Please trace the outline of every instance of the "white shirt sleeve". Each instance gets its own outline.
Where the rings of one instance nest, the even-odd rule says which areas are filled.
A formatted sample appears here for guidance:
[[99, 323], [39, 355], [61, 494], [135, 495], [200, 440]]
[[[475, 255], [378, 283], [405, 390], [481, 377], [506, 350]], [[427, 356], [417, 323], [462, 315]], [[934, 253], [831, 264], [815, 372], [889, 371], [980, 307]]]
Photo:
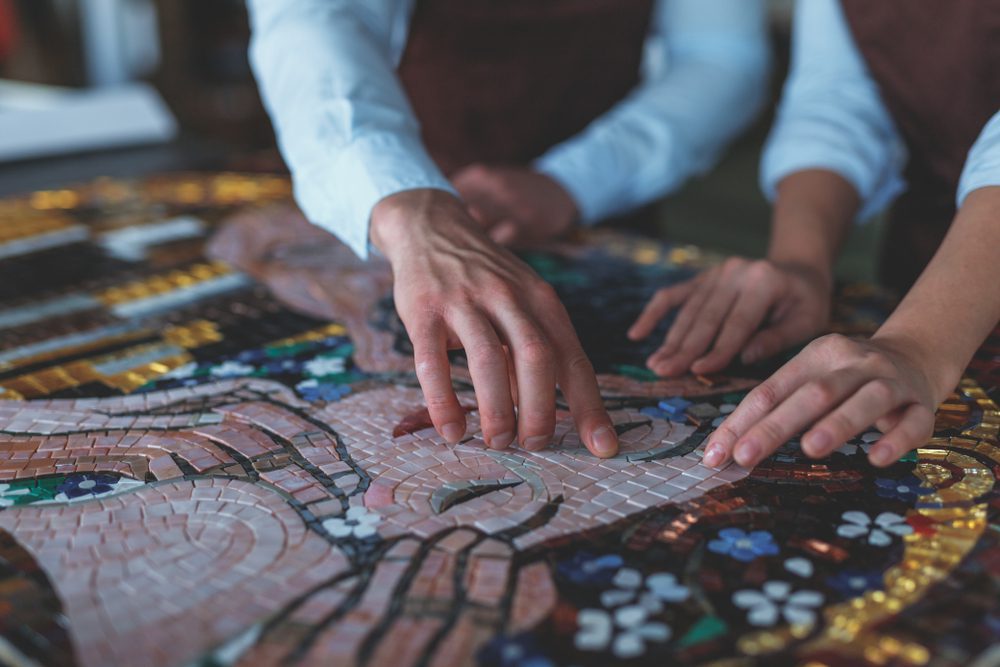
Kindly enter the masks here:
[[798, 0], [794, 19], [791, 70], [785, 85], [777, 116], [763, 153], [761, 167], [761, 185], [769, 199], [774, 200], [777, 184], [792, 172], [810, 169], [827, 169], [839, 174], [854, 186], [862, 201], [859, 219], [865, 219], [885, 208], [905, 187], [902, 172], [907, 159], [905, 146], [854, 41], [837, 0]]
[[381, 199], [396, 192], [416, 188], [436, 188], [455, 192], [422, 146], [418, 124], [395, 73], [412, 4], [396, 0], [247, 0], [253, 34], [249, 53], [263, 100], [273, 121], [279, 145], [291, 171], [297, 201], [310, 221], [336, 234], [360, 256], [367, 257], [369, 221], [372, 208]]
[[767, 77], [770, 59], [764, 3], [760, 0], [658, 0], [646, 49], [643, 80], [627, 97], [577, 135], [551, 149], [536, 161], [535, 168], [559, 181], [575, 199], [583, 222], [588, 224], [632, 209], [679, 188], [691, 176], [706, 171], [715, 164], [726, 145], [755, 118], [767, 98]]
[[970, 192], [981, 187], [994, 186], [1000, 186], [1000, 110], [986, 124], [969, 152], [959, 183], [956, 199], [956, 205], [960, 207]]

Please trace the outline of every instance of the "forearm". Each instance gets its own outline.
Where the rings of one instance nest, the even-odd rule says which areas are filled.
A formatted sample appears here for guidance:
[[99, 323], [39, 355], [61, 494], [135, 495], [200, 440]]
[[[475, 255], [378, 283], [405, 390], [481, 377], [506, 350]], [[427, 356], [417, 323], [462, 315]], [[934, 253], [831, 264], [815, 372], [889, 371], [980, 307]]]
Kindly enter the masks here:
[[393, 69], [390, 33], [396, 4], [385, 0], [358, 3], [345, 0], [249, 0], [248, 5], [253, 28], [250, 56], [264, 101], [271, 116], [282, 153], [293, 175], [297, 202], [310, 221], [340, 236], [361, 258], [366, 256], [368, 245], [368, 223], [374, 204], [390, 194], [414, 188], [452, 188], [421, 145], [419, 127]]
[[924, 272], [893, 314], [875, 335], [876, 339], [907, 344], [915, 349], [941, 400], [954, 388], [975, 351], [1000, 319], [1000, 255], [1000, 186], [976, 189], [966, 198], [941, 246]]
[[812, 270], [818, 273], [831, 284], [833, 263], [856, 215], [860, 202], [856, 190], [846, 179], [832, 171], [817, 169], [794, 172], [778, 183], [772, 223], [771, 237], [767, 257], [777, 264]]
[[593, 223], [644, 204], [678, 189], [690, 176], [707, 171], [716, 163], [726, 145], [758, 115], [766, 100], [769, 54], [763, 4], [758, 0], [722, 0], [706, 4], [699, 0], [668, 0], [654, 15], [653, 33], [662, 48], [649, 49], [645, 64], [646, 76], [637, 87], [582, 132], [547, 151], [533, 166], [554, 179], [573, 196], [584, 224]]

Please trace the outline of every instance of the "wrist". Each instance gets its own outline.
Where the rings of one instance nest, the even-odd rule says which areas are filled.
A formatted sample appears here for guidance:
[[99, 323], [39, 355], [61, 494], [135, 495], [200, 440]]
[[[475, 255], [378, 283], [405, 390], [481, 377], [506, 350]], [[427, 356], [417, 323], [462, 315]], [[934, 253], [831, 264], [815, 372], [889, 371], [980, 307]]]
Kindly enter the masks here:
[[949, 346], [937, 344], [922, 334], [920, 327], [911, 327], [893, 322], [891, 318], [872, 335], [871, 341], [889, 349], [906, 359], [909, 364], [923, 375], [935, 403], [942, 401], [953, 391], [958, 384], [967, 364], [967, 360], [960, 360], [947, 353]]
[[394, 255], [399, 255], [415, 235], [425, 235], [427, 226], [433, 224], [435, 219], [450, 214], [466, 215], [464, 204], [453, 194], [444, 190], [429, 188], [421, 188], [401, 191], [384, 197], [372, 209], [369, 228], [369, 241], [393, 264]]

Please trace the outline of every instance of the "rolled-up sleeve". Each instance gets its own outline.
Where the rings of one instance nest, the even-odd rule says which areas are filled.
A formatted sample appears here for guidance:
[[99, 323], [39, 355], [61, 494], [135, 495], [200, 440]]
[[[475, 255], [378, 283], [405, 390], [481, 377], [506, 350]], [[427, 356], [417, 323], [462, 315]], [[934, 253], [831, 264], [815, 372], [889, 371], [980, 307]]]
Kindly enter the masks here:
[[247, 0], [252, 29], [250, 57], [263, 100], [273, 123], [280, 148], [292, 174], [296, 200], [309, 220], [337, 235], [361, 257], [367, 257], [370, 214], [377, 201], [396, 192], [417, 188], [434, 188], [455, 191], [425, 151], [420, 139], [419, 126], [394, 71], [392, 47], [395, 27], [403, 23], [397, 13], [408, 10], [406, 4], [389, 0]]
[[976, 189], [989, 186], [1000, 186], [1000, 110], [986, 124], [969, 152], [960, 180], [956, 197], [956, 204], [960, 207], [969, 193]]
[[633, 209], [678, 188], [690, 177], [713, 167], [727, 144], [756, 117], [766, 98], [770, 58], [763, 2], [756, 0], [661, 0], [657, 3], [647, 47], [643, 81], [623, 100], [593, 122], [582, 133], [552, 148], [536, 161], [535, 168], [559, 181], [575, 199], [584, 224]]
[[791, 71], [784, 87], [781, 103], [762, 157], [761, 184], [766, 195], [773, 200], [778, 183], [791, 173], [809, 169], [827, 169], [840, 175], [853, 185], [863, 202], [858, 218], [863, 220], [884, 209], [906, 187], [901, 174], [907, 158], [906, 149], [853, 40], [837, 0], [799, 0], [796, 6], [793, 34]]

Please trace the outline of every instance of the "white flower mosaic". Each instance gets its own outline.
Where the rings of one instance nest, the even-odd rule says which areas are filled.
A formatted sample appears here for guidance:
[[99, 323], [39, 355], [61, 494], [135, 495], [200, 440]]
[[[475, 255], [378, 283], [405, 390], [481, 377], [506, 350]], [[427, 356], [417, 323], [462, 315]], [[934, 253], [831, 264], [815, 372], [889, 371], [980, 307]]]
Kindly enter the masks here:
[[341, 357], [317, 357], [304, 364], [304, 369], [309, 376], [320, 377], [345, 372], [345, 359]]
[[236, 377], [244, 377], [250, 375], [255, 371], [255, 367], [250, 365], [244, 364], [237, 361], [227, 361], [212, 368], [210, 372], [213, 377], [227, 378]]
[[871, 545], [881, 547], [889, 546], [893, 540], [892, 535], [901, 536], [912, 534], [913, 529], [900, 515], [890, 512], [882, 512], [873, 519], [864, 511], [845, 511], [842, 516], [844, 523], [838, 527], [837, 534], [843, 537], [854, 539], [867, 536], [867, 542]]
[[857, 437], [852, 439], [838, 448], [836, 451], [849, 455], [854, 455], [859, 451], [866, 455], [877, 440], [882, 437], [882, 433], [874, 429], [864, 433]]
[[198, 368], [198, 364], [195, 362], [189, 362], [178, 367], [166, 373], [163, 377], [166, 379], [173, 379], [178, 380], [190, 378]]
[[668, 625], [650, 619], [663, 611], [665, 602], [682, 602], [690, 596], [689, 588], [677, 582], [675, 575], [668, 573], [656, 573], [644, 578], [637, 570], [622, 567], [615, 575], [612, 581], [614, 587], [601, 593], [601, 602], [607, 609], [582, 609], [577, 616], [578, 630], [574, 639], [575, 646], [582, 651], [603, 651], [609, 648], [616, 657], [623, 659], [633, 658], [645, 654], [647, 643], [652, 642], [662, 643], [668, 641], [673, 633]]
[[0, 484], [0, 508], [12, 507], [16, 500], [17, 497], [30, 493], [30, 490], [26, 488], [18, 489], [13, 489], [10, 484], [2, 483], [4, 484]]
[[377, 535], [377, 525], [382, 519], [380, 514], [358, 506], [349, 508], [344, 516], [331, 518], [322, 522], [323, 528], [332, 536], [336, 538], [354, 537], [360, 540]]
[[823, 594], [813, 590], [801, 590], [793, 592], [791, 584], [783, 581], [769, 581], [764, 583], [762, 590], [741, 590], [733, 593], [732, 600], [737, 607], [747, 610], [747, 621], [752, 625], [760, 627], [772, 627], [782, 618], [791, 625], [810, 627], [815, 624], [817, 615], [816, 610], [824, 600]]

